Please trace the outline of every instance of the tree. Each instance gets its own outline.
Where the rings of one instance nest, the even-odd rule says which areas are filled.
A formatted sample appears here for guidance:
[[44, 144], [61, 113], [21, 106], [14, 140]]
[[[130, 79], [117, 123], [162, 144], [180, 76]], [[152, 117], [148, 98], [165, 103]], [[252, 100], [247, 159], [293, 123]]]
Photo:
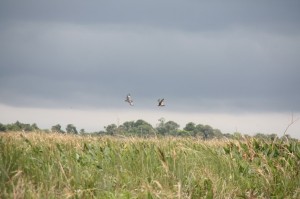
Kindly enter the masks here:
[[74, 134], [78, 134], [76, 127], [72, 124], [68, 124], [66, 128], [66, 132], [69, 133]]
[[204, 139], [208, 139], [211, 138], [209, 139], [216, 137], [220, 136], [219, 135], [219, 131], [218, 129], [214, 129], [210, 126], [209, 125], [205, 125], [204, 127], [203, 125], [203, 131]]
[[180, 125], [173, 121], [171, 121], [165, 122], [165, 119], [163, 118], [161, 118], [157, 121], [161, 122], [157, 125], [156, 129], [159, 134], [164, 135], [178, 135], [178, 133]]
[[117, 129], [117, 125], [115, 124], [111, 124], [103, 128], [107, 129], [106, 130], [106, 133], [110, 135], [114, 135]]
[[234, 136], [232, 134], [228, 133], [222, 135], [225, 136], [223, 137], [230, 139], [234, 139]]
[[213, 129], [213, 136], [218, 138], [222, 138], [223, 136], [222, 132], [218, 129]]
[[157, 121], [159, 121], [159, 123], [156, 128], [156, 130], [157, 130], [159, 134], [164, 135], [165, 135], [166, 131], [165, 124], [165, 119], [163, 118], [161, 118]]
[[196, 136], [201, 136], [204, 138], [202, 139], [206, 139], [208, 138], [208, 134], [206, 129], [204, 125], [200, 124], [199, 124], [195, 126], [195, 129], [193, 135]]
[[39, 128], [36, 123], [34, 123], [31, 125], [31, 129], [34, 130], [39, 130]]
[[187, 132], [188, 134], [189, 135], [196, 136], [197, 133], [196, 124], [192, 122], [188, 122], [190, 123], [187, 123], [185, 127], [184, 126], [183, 131]]
[[21, 129], [25, 131], [33, 131], [33, 127], [32, 129], [30, 124], [21, 124]]
[[7, 130], [6, 126], [1, 123], [0, 124], [0, 132], [5, 132]]
[[140, 119], [141, 120], [137, 120], [134, 124], [134, 133], [138, 135], [148, 135], [152, 133], [153, 132], [153, 128], [152, 125], [145, 121]]
[[241, 140], [242, 138], [242, 134], [238, 132], [234, 132], [233, 135], [234, 138], [238, 140]]
[[85, 130], [84, 129], [80, 129], [80, 134], [84, 134], [85, 132]]
[[138, 120], [134, 123], [135, 128], [136, 127], [138, 127], [144, 125], [151, 126], [152, 128], [152, 125], [147, 122], [143, 120], [140, 119]]
[[267, 137], [265, 134], [261, 133], [256, 133], [254, 137], [254, 138], [261, 139], [265, 139], [266, 141]]
[[22, 129], [21, 123], [18, 121], [16, 121], [16, 122], [12, 124], [8, 124], [7, 126], [7, 130], [12, 131], [21, 131]]
[[39, 129], [35, 123], [31, 125], [29, 124], [22, 123], [18, 121], [14, 122], [16, 123], [6, 125], [6, 129], [9, 131], [30, 131], [37, 130]]
[[51, 129], [52, 132], [63, 133], [63, 131], [61, 129], [61, 125], [59, 124], [52, 126]]
[[179, 136], [190, 136], [190, 132], [183, 130], [177, 130], [177, 131], [176, 135]]
[[122, 125], [125, 131], [130, 132], [132, 129], [133, 127], [134, 129], [135, 123], [134, 121], [126, 121], [128, 122], [124, 122], [123, 125]]
[[180, 126], [180, 125], [173, 121], [169, 121], [165, 123], [164, 126], [166, 133], [167, 134], [173, 135], [177, 135], [177, 132]]
[[183, 130], [187, 131], [192, 132], [195, 130], [196, 130], [196, 126], [195, 123], [191, 122], [187, 123]]
[[158, 119], [159, 122], [163, 124], [164, 124], [165, 120], [165, 118], [161, 117], [163, 118]]
[[270, 134], [269, 137], [271, 141], [273, 141], [277, 138], [277, 134]]

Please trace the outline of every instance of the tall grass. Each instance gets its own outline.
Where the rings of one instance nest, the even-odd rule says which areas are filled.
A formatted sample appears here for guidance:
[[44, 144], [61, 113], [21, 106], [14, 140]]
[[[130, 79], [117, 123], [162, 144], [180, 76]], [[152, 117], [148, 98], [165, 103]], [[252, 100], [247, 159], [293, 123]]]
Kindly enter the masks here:
[[267, 142], [262, 140], [250, 139], [243, 141], [203, 141], [191, 138], [174, 138], [170, 137], [158, 138], [127, 138], [105, 137], [87, 137], [70, 135], [37, 133], [6, 133], [0, 135], [0, 198], [300, 198], [300, 143], [295, 141], [287, 143], [273, 142]]

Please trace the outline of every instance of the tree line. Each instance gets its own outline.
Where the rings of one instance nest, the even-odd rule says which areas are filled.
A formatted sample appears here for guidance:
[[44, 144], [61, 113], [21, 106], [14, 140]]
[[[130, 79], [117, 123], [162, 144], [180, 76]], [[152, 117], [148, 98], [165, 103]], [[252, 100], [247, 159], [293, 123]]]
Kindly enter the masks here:
[[202, 137], [205, 139], [216, 138], [220, 138], [224, 136], [219, 129], [215, 129], [208, 125], [196, 124], [192, 122], [187, 123], [183, 129], [179, 129], [180, 125], [173, 121], [167, 121], [163, 118], [161, 118], [155, 128], [150, 124], [144, 120], [140, 119], [136, 121], [128, 121], [118, 126], [115, 124], [111, 124], [105, 127], [105, 131], [100, 132], [98, 133], [103, 134], [116, 135], [114, 134], [126, 135], [151, 136], [155, 136], [159, 135], [164, 136], [187, 136]]
[[[219, 129], [215, 129], [208, 125], [197, 124], [190, 122], [185, 125], [183, 129], [180, 129], [180, 125], [173, 121], [167, 121], [163, 118], [160, 118], [157, 125], [154, 127], [149, 123], [141, 119], [134, 121], [127, 121], [120, 125], [112, 124], [105, 126], [103, 130], [95, 132], [85, 132], [84, 128], [78, 131], [74, 124], [68, 124], [64, 130], [60, 124], [53, 125], [50, 130], [48, 129], [40, 129], [36, 123], [28, 124], [17, 121], [11, 124], [4, 124], [0, 123], [0, 132], [22, 131], [25, 132], [40, 131], [48, 133], [51, 132], [66, 134], [87, 135], [107, 135], [116, 136], [120, 135], [125, 136], [140, 136], [144, 137], [159, 136], [163, 136], [196, 137], [204, 139], [222, 138], [235, 139], [242, 139], [243, 136], [241, 133], [237, 132], [223, 134]], [[269, 140], [273, 140], [278, 136], [275, 134], [266, 134], [258, 133], [253, 137], [257, 138]], [[285, 138], [292, 139], [289, 135], [285, 135]], [[244, 135], [246, 137], [249, 135]]]

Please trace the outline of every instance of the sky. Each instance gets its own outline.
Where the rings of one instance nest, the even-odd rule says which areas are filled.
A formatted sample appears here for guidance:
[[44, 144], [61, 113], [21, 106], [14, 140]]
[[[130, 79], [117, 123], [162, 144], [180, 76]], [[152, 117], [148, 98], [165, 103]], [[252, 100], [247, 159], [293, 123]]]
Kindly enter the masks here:
[[[143, 119], [155, 126], [160, 118], [177, 122], [183, 128], [186, 123], [207, 124], [219, 129], [224, 133], [240, 132], [249, 134], [262, 133], [276, 133], [281, 136], [290, 121], [300, 117], [300, 65], [300, 1], [295, 0], [249, 1], [236, 1], [156, 0], [149, 1], [139, 0], [117, 1], [48, 0], [0, 0], [0, 123], [12, 123], [16, 121], [35, 123], [44, 128], [50, 128], [58, 123], [64, 125], [71, 124], [90, 131], [97, 131], [112, 123], [121, 124], [126, 121]], [[300, 121], [294, 123], [287, 133], [300, 139]], [[135, 102], [133, 108], [124, 102], [125, 98], [129, 92]], [[157, 107], [157, 98], [165, 98], [166, 107]]]

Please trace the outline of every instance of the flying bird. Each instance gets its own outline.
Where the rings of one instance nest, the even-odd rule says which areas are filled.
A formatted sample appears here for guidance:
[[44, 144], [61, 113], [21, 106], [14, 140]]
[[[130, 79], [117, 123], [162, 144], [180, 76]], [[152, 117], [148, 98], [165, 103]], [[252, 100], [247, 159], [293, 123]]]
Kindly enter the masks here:
[[162, 99], [158, 99], [158, 106], [165, 106], [164, 102], [164, 98]]
[[132, 107], [133, 105], [133, 99], [132, 101], [131, 97], [129, 93], [126, 97], [125, 102], [128, 102]]

